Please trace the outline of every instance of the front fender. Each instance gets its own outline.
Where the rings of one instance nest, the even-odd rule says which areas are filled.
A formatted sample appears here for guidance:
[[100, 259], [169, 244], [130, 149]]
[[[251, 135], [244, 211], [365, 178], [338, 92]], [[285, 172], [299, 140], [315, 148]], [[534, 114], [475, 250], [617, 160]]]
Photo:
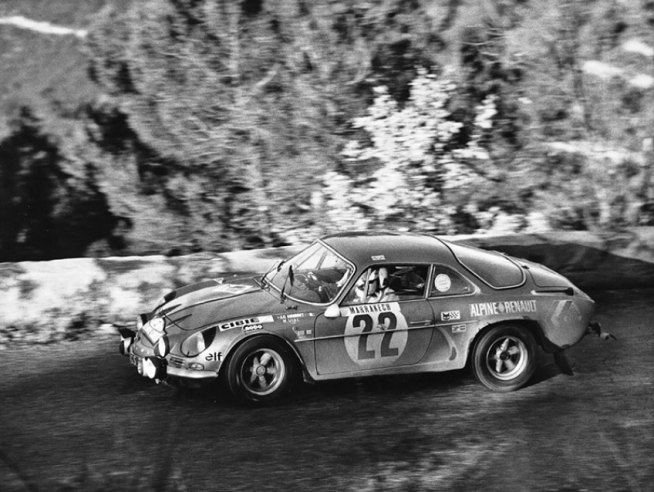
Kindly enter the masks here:
[[303, 373], [304, 380], [307, 382], [313, 382], [313, 379], [306, 369], [306, 365], [303, 357], [293, 342], [276, 332], [265, 329], [259, 329], [255, 330], [242, 332], [238, 337], [231, 341], [226, 351], [223, 361], [220, 366], [218, 372], [219, 378], [223, 375], [225, 366], [229, 364], [230, 359], [235, 350], [247, 340], [253, 337], [265, 335], [274, 337], [282, 342], [291, 350], [295, 357], [297, 362]]

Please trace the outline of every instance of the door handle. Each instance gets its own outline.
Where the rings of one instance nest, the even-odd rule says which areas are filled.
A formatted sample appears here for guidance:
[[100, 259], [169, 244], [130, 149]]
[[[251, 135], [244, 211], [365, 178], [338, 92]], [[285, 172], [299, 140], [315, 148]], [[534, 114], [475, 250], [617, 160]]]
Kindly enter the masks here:
[[427, 319], [425, 320], [417, 321], [413, 321], [409, 322], [409, 325], [412, 326], [416, 326], [423, 325], [421, 326], [427, 325], [432, 323], [432, 321], [431, 319]]

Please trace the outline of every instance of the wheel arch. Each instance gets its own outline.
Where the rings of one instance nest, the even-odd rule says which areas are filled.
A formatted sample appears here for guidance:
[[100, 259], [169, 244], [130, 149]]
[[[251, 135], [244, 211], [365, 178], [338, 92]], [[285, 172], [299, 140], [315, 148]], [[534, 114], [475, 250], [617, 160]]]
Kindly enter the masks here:
[[[540, 344], [540, 327], [535, 320], [525, 319], [505, 319], [489, 323], [478, 331], [470, 344], [466, 366], [479, 382], [493, 391], [502, 392], [516, 391], [526, 385], [532, 377], [538, 364], [538, 348]], [[502, 342], [502, 348], [495, 344]]]
[[505, 319], [497, 321], [489, 322], [478, 330], [474, 336], [470, 341], [467, 348], [466, 362], [466, 366], [471, 365], [471, 355], [475, 346], [485, 333], [497, 326], [510, 324], [524, 328], [532, 334], [538, 345], [540, 347], [547, 352], [551, 352], [551, 348], [546, 345], [554, 346], [545, 337], [542, 331], [542, 328], [536, 320], [521, 318], [518, 319]]
[[231, 358], [237, 349], [247, 341], [256, 338], [261, 338], [266, 337], [273, 338], [285, 345], [293, 355], [294, 361], [302, 372], [304, 379], [310, 381], [312, 380], [307, 370], [303, 359], [295, 346], [287, 339], [276, 333], [268, 331], [259, 331], [255, 333], [248, 334], [234, 341], [230, 346], [218, 371], [218, 379], [224, 378], [224, 377]]

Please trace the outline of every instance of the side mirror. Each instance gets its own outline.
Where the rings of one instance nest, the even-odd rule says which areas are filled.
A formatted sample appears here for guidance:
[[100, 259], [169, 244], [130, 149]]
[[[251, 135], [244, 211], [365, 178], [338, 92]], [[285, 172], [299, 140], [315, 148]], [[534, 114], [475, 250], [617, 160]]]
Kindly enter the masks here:
[[339, 317], [340, 317], [341, 313], [340, 312], [340, 308], [337, 304], [333, 304], [328, 307], [324, 313], [325, 318], [331, 319], [335, 319]]

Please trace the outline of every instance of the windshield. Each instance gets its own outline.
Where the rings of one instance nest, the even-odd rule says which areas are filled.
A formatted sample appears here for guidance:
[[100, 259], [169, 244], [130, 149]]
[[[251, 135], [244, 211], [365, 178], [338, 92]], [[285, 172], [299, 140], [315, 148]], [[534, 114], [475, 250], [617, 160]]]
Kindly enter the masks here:
[[281, 292], [283, 290], [285, 295], [292, 299], [314, 303], [329, 303], [337, 297], [353, 273], [353, 267], [342, 258], [317, 241], [299, 254], [283, 263], [278, 270], [274, 269], [265, 276], [265, 280]]

